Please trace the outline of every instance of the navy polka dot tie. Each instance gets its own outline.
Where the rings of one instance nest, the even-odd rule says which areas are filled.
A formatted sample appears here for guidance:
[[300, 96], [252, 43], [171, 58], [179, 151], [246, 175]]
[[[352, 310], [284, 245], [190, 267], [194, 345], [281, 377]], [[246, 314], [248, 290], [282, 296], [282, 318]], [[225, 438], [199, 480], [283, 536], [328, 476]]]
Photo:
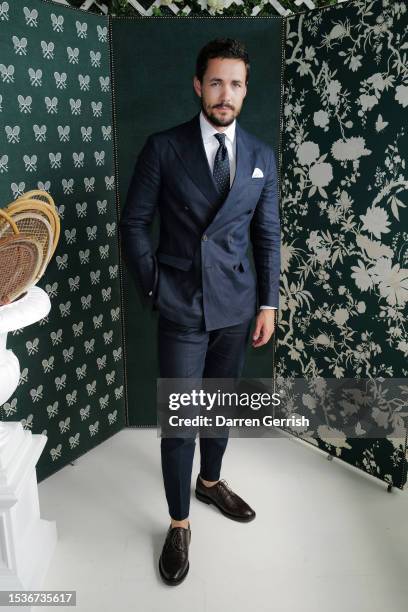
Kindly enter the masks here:
[[230, 170], [228, 152], [225, 143], [225, 134], [219, 133], [214, 135], [219, 143], [219, 147], [216, 153], [213, 170], [213, 176], [223, 201], [226, 198], [230, 189]]

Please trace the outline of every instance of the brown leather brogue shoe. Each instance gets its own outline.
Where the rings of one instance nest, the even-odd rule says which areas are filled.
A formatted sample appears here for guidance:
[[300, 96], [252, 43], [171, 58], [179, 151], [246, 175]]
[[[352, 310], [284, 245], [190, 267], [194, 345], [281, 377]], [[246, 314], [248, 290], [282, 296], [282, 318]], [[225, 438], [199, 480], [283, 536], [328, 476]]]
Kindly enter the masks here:
[[191, 538], [190, 524], [187, 529], [180, 527], [172, 527], [170, 525], [159, 561], [159, 568], [160, 574], [164, 582], [169, 585], [178, 585], [184, 580], [189, 570], [189, 562], [188, 555]]
[[253, 520], [256, 516], [255, 512], [243, 499], [233, 492], [224, 479], [219, 480], [218, 483], [210, 487], [206, 487], [202, 482], [198, 474], [196, 485], [195, 494], [197, 499], [207, 504], [213, 504], [226, 516], [231, 519], [242, 522], [248, 522]]

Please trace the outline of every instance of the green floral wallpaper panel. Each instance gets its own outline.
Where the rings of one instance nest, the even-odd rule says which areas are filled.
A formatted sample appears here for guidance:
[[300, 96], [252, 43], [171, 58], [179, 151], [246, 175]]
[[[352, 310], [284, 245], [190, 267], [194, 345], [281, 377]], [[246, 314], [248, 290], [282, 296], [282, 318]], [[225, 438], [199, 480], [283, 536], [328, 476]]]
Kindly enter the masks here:
[[[339, 5], [286, 18], [281, 183], [283, 236], [280, 316], [277, 348], [278, 374], [285, 377], [366, 378], [405, 378], [408, 373], [408, 328], [406, 322], [408, 311], [408, 183], [406, 122], [408, 101], [408, 10], [402, 2], [356, 0]], [[399, 414], [386, 414], [373, 407], [372, 417], [376, 423], [397, 419], [401, 438], [365, 439], [346, 439], [339, 430], [337, 440], [313, 440], [319, 447], [395, 486], [402, 487], [406, 480], [406, 432], [401, 405]]]

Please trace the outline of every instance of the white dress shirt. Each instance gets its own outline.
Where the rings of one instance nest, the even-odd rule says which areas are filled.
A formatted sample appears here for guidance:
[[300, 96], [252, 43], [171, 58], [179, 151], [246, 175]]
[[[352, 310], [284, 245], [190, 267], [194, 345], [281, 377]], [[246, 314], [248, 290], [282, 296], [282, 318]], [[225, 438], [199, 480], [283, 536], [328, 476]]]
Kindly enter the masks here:
[[[208, 121], [201, 110], [199, 118], [202, 138], [208, 162], [211, 172], [213, 172], [214, 161], [216, 153], [219, 147], [219, 142], [213, 135], [220, 133], [215, 127], [208, 122]], [[226, 136], [225, 143], [228, 153], [230, 169], [230, 187], [231, 187], [235, 176], [236, 168], [236, 119], [222, 132]], [[259, 309], [276, 309], [276, 307], [261, 305]]]
[[200, 114], [200, 123], [202, 138], [209, 166], [212, 173], [216, 154], [219, 147], [219, 141], [213, 136], [216, 134], [222, 133], [226, 135], [225, 143], [228, 153], [230, 172], [230, 187], [231, 187], [235, 176], [236, 166], [236, 135], [235, 137], [236, 119], [223, 132], [219, 132], [216, 128], [209, 123], [202, 111]]

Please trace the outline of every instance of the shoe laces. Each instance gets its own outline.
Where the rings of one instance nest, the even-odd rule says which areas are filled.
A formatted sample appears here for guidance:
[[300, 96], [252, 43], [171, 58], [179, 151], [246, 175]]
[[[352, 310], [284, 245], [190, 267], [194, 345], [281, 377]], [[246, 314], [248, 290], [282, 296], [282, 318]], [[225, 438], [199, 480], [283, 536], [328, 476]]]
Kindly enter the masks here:
[[173, 547], [180, 552], [184, 550], [184, 538], [183, 540], [182, 530], [185, 528], [180, 527], [179, 527], [172, 528], [171, 542]]
[[224, 484], [224, 485], [228, 490], [232, 492], [232, 490], [229, 486], [227, 481], [225, 479], [221, 479], [219, 482]]
[[233, 492], [231, 488], [228, 484], [228, 483], [225, 479], [221, 479], [218, 483], [224, 485], [220, 487], [219, 488], [218, 490], [222, 492], [224, 495], [231, 496], [233, 495]]

